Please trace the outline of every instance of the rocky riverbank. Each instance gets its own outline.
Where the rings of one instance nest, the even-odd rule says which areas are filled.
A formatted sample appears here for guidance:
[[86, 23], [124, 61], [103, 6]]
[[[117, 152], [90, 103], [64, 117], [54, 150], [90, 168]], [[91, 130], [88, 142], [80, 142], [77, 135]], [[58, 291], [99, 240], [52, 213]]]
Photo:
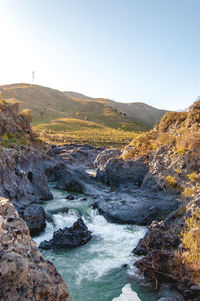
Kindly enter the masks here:
[[[0, 117], [1, 148], [0, 157], [0, 196], [9, 199], [12, 203], [2, 198], [1, 220], [2, 224], [2, 255], [0, 265], [5, 272], [2, 277], [2, 298], [12, 300], [28, 300], [31, 292], [36, 300], [72, 300], [62, 279], [51, 264], [45, 261], [32, 241], [25, 223], [20, 219], [14, 210], [13, 203], [21, 218], [25, 220], [32, 235], [37, 234], [44, 230], [46, 223], [46, 215], [39, 202], [53, 198], [48, 186], [49, 181], [56, 182], [56, 188], [63, 190], [92, 195], [95, 200], [93, 205], [107, 220], [117, 223], [143, 225], [149, 226], [148, 231], [133, 251], [137, 255], [145, 255], [136, 264], [137, 268], [141, 271], [148, 281], [156, 288], [164, 281], [168, 281], [184, 295], [185, 299], [200, 300], [200, 289], [199, 264], [186, 266], [183, 259], [188, 257], [188, 250], [183, 243], [181, 232], [190, 230], [185, 229], [186, 218], [194, 217], [200, 208], [199, 194], [200, 190], [200, 159], [197, 152], [198, 146], [198, 129], [200, 105], [196, 104], [190, 109], [189, 113], [177, 113], [170, 117], [165, 115], [160, 123], [150, 132], [137, 137], [135, 141], [123, 150], [106, 150], [85, 145], [66, 145], [62, 146], [38, 145], [26, 117], [19, 115], [15, 106], [7, 105], [3, 102]], [[29, 143], [12, 146], [4, 145], [6, 134], [10, 140], [24, 136]], [[74, 227], [60, 230], [61, 240], [63, 234], [73, 242]], [[189, 128], [188, 137], [189, 142], [180, 145], [180, 138], [181, 132], [186, 126]], [[41, 290], [37, 291], [34, 275], [35, 263], [37, 261], [38, 280], [45, 278], [38, 284]], [[85, 172], [85, 168], [97, 168], [96, 178]], [[193, 232], [199, 241], [198, 216], [196, 226]], [[12, 252], [11, 261], [10, 270], [5, 267]], [[22, 262], [22, 271], [17, 268], [17, 262]], [[19, 278], [19, 282], [11, 284], [14, 278]], [[85, 243], [91, 238], [88, 232]], [[16, 299], [9, 299], [12, 294], [16, 295]], [[53, 292], [55, 285], [61, 287]], [[16, 249], [19, 244], [21, 249]], [[45, 270], [46, 276], [42, 276]], [[51, 240], [49, 244], [54, 245]], [[195, 143], [192, 139], [194, 135]]]
[[[47, 176], [45, 174], [46, 166], [52, 165], [54, 161], [46, 153], [46, 147], [37, 142], [26, 116], [18, 113], [18, 108], [17, 104], [9, 104], [4, 101], [0, 103], [0, 190], [0, 294], [0, 299], [13, 301], [30, 300], [48, 300], [57, 301], [72, 300], [64, 281], [52, 263], [44, 259], [37, 247], [35, 242], [30, 238], [30, 231], [33, 235], [45, 228], [45, 214], [44, 210], [38, 203], [42, 200], [51, 199], [52, 195], [48, 188]], [[24, 222], [18, 215], [16, 208], [24, 220]]]
[[37, 247], [35, 242], [31, 239], [27, 225], [18, 215], [12, 203], [8, 199], [0, 198], [0, 248], [0, 299], [3, 300], [15, 301], [28, 300], [71, 301], [72, 299], [68, 291], [66, 284], [52, 263], [44, 259]]

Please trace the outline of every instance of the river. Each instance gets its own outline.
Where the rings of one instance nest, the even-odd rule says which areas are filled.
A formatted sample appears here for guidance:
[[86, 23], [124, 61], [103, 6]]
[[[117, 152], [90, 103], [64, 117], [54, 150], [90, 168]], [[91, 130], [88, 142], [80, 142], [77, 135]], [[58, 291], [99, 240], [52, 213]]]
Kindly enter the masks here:
[[[179, 296], [174, 292], [169, 290], [165, 286], [157, 292], [154, 292], [144, 280], [137, 274], [133, 264], [138, 258], [131, 253], [133, 249], [147, 230], [146, 227], [131, 225], [121, 225], [108, 222], [103, 216], [99, 215], [97, 211], [92, 209], [93, 197], [74, 193], [70, 193], [76, 198], [72, 201], [65, 199], [69, 192], [54, 189], [55, 183], [50, 183], [50, 189], [53, 195], [54, 199], [43, 203], [48, 219], [46, 229], [38, 236], [34, 238], [38, 245], [41, 241], [51, 239], [54, 231], [60, 228], [69, 227], [81, 216], [89, 229], [92, 233], [92, 240], [85, 245], [74, 249], [56, 250], [42, 250], [43, 256], [53, 262], [66, 282], [74, 301], [157, 301], [160, 297], [167, 296]], [[82, 199], [87, 197], [87, 201]]]

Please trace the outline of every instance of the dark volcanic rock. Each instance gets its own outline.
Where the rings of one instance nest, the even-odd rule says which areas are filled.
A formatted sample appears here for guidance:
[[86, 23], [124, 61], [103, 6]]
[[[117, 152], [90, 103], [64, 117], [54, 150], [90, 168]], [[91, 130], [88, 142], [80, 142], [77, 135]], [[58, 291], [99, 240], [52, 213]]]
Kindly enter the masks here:
[[78, 169], [68, 167], [65, 171], [64, 173], [58, 181], [55, 188], [63, 190], [72, 191], [80, 193], [84, 193], [93, 194], [93, 191], [99, 189], [100, 184], [98, 183], [82, 169]]
[[72, 227], [68, 228], [60, 229], [59, 230], [54, 232], [53, 237], [50, 241], [45, 241], [40, 244], [39, 248], [43, 249], [58, 248], [74, 248], [85, 244], [92, 238], [91, 233], [86, 226], [81, 218], [74, 223]]
[[127, 224], [148, 225], [154, 220], [158, 220], [167, 215], [171, 211], [177, 207], [177, 201], [169, 196], [169, 197], [165, 196], [148, 195], [150, 196], [141, 195], [139, 191], [134, 195], [130, 195], [129, 199], [125, 200], [110, 200], [106, 200], [100, 199], [95, 202], [94, 207], [98, 209], [99, 213], [103, 215], [107, 220], [118, 223]]
[[178, 227], [178, 223], [177, 222], [176, 228], [172, 226], [168, 225], [163, 221], [159, 222], [153, 221], [144, 237], [140, 239], [136, 247], [133, 251], [134, 254], [139, 255], [146, 255], [150, 250], [157, 249], [163, 249], [167, 248], [172, 249], [176, 248], [179, 244], [180, 243], [180, 239], [178, 235], [181, 229], [182, 228]]
[[23, 218], [26, 222], [29, 228], [30, 232], [31, 235], [35, 235], [41, 233], [39, 232], [43, 231], [46, 225], [45, 211], [43, 207], [39, 205], [35, 204], [32, 204], [25, 209], [23, 214]]
[[71, 173], [73, 172], [67, 171], [66, 171], [64, 175], [58, 180], [56, 188], [57, 187], [59, 189], [72, 191], [82, 193], [84, 192], [84, 186], [81, 180], [78, 175]]
[[17, 149], [2, 148], [0, 154], [0, 195], [9, 198], [14, 204], [18, 210], [22, 210], [30, 204], [39, 202], [40, 199], [52, 199], [53, 197], [50, 191], [49, 191], [47, 178], [45, 174], [45, 168], [44, 164], [45, 160], [48, 161], [53, 161], [48, 155], [44, 160], [44, 154], [38, 150], [31, 147], [26, 147], [22, 146], [21, 148]]
[[46, 175], [49, 182], [54, 182], [59, 180], [65, 172], [67, 168], [66, 169], [66, 164], [60, 160], [59, 159], [55, 159], [53, 162], [45, 161], [45, 168], [44, 166], [45, 171], [45, 175]]
[[37, 196], [40, 200], [49, 200], [53, 199], [53, 196], [48, 187], [48, 183], [47, 178], [44, 173], [44, 171], [37, 172], [39, 171], [34, 169], [35, 170], [27, 172], [27, 177], [31, 183], [32, 184], [33, 194]]
[[94, 147], [90, 145], [86, 144], [85, 145], [69, 144], [70, 145], [58, 146], [53, 146], [52, 148], [52, 152], [57, 156], [58, 156], [63, 159], [63, 161], [69, 165], [73, 165], [79, 167], [83, 167], [92, 168], [95, 160], [99, 153], [102, 152], [103, 148]]
[[35, 242], [31, 239], [27, 225], [18, 215], [11, 202], [6, 199], [0, 198], [0, 230], [1, 228], [0, 243], [0, 300], [19, 301], [26, 301], [35, 300], [46, 301], [44, 300], [53, 301], [73, 301], [68, 291], [66, 284], [59, 273], [51, 262], [44, 259], [37, 247]]
[[148, 163], [144, 162], [143, 160], [131, 161], [124, 161], [121, 159], [111, 158], [104, 167], [103, 169], [98, 169], [97, 172], [96, 179], [107, 185], [119, 187], [121, 184], [125, 184], [129, 182], [140, 186], [142, 183], [144, 178], [148, 171]]
[[65, 198], [69, 200], [74, 200], [75, 199], [73, 195], [69, 195]]

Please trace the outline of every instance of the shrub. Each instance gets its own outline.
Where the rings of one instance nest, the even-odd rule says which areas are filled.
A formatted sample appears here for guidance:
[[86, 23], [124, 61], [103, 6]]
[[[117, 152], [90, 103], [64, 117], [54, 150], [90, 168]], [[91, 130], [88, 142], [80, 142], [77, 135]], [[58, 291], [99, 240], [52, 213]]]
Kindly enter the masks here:
[[196, 182], [198, 178], [198, 176], [197, 172], [193, 172], [187, 175], [187, 176], [192, 182]]
[[200, 133], [197, 132], [196, 133], [194, 129], [192, 132], [187, 132], [189, 131], [185, 129], [179, 137], [177, 138], [176, 143], [177, 153], [178, 151], [179, 155], [183, 155], [187, 152], [185, 151], [191, 151], [192, 158], [193, 157], [197, 157], [200, 150]]
[[178, 169], [175, 169], [176, 172], [179, 176], [181, 174], [181, 170], [177, 168]]
[[180, 156], [182, 156], [186, 153], [187, 149], [184, 147], [179, 147], [178, 146], [177, 151]]
[[177, 185], [177, 181], [175, 177], [169, 175], [169, 176], [166, 177], [166, 181], [168, 185], [172, 188], [173, 188]]
[[195, 196], [198, 192], [199, 194], [199, 191], [200, 187], [198, 186], [194, 186], [196, 187], [186, 187], [182, 193], [182, 196], [184, 197], [188, 197]]
[[23, 133], [10, 134], [4, 133], [4, 134], [0, 136], [0, 145], [7, 148], [15, 148], [17, 146], [24, 145], [28, 145], [29, 143], [29, 142], [23, 135]]
[[20, 115], [25, 117], [27, 121], [31, 122], [32, 120], [32, 111], [29, 109], [23, 109], [20, 113]]
[[200, 271], [200, 264], [199, 266], [200, 260], [200, 209], [197, 209], [192, 216], [185, 219], [185, 225], [184, 229], [180, 234], [180, 236], [182, 244], [181, 255], [182, 263], [184, 264], [194, 271]]
[[161, 120], [159, 124], [159, 130], [162, 131], [166, 131], [170, 129], [168, 128], [176, 127], [177, 125], [180, 126], [181, 122], [182, 122], [186, 119], [187, 113], [185, 112], [166, 112], [162, 119]]

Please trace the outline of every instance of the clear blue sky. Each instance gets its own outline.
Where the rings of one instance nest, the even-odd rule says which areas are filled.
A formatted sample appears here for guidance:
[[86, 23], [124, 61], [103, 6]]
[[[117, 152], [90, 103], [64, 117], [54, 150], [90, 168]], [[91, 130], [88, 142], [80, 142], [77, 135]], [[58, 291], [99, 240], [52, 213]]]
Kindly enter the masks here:
[[61, 90], [69, 90], [83, 93], [95, 97], [105, 97], [124, 102], [142, 101], [159, 108], [174, 109], [181, 109], [190, 105], [200, 94], [200, 0], [45, 0], [0, 0], [0, 85], [18, 82], [31, 82], [31, 71], [36, 70], [35, 83]]

